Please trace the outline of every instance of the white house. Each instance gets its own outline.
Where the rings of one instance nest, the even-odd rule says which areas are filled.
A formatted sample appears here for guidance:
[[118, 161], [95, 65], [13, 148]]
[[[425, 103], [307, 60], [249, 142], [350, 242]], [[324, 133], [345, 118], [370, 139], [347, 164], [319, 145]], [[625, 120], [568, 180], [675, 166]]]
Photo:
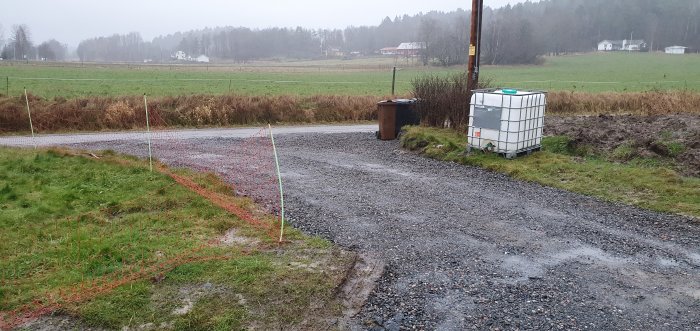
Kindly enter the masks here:
[[204, 55], [199, 55], [195, 60], [196, 62], [203, 63], [208, 63], [210, 62], [210, 58], [208, 56]]
[[604, 40], [598, 44], [598, 51], [617, 51], [621, 50], [623, 45], [623, 41], [620, 40], [616, 41], [608, 40]]
[[385, 47], [380, 50], [380, 53], [383, 55], [397, 55], [397, 47]]
[[671, 46], [665, 48], [665, 53], [668, 54], [685, 54], [687, 47], [679, 46]]
[[647, 43], [643, 40], [603, 40], [598, 45], [598, 51], [640, 51], [647, 48]]
[[187, 59], [187, 56], [185, 52], [183, 51], [177, 51], [173, 57], [175, 60], [179, 60], [182, 61]]

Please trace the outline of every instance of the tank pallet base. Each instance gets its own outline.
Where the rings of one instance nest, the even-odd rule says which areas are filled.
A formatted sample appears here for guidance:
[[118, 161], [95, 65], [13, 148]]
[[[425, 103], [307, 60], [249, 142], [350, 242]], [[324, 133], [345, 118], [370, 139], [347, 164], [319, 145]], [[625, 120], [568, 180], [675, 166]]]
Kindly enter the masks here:
[[[510, 160], [513, 159], [524, 156], [526, 156], [530, 155], [535, 152], [541, 151], [541, 145], [540, 147], [536, 147], [525, 150], [520, 151], [516, 153], [512, 153], [498, 152], [494, 154], [496, 154]], [[474, 150], [479, 150], [471, 147], [467, 147], [466, 153], [469, 154]]]

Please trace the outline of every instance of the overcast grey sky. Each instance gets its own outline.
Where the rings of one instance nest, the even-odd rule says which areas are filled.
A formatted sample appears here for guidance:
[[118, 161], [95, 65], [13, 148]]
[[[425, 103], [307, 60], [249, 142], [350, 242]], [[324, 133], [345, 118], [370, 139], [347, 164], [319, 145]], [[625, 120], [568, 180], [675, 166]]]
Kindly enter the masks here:
[[[207, 27], [226, 26], [242, 26], [254, 28], [301, 26], [311, 28], [343, 28], [350, 25], [378, 25], [384, 17], [425, 12], [433, 10], [448, 11], [460, 8], [470, 8], [471, 0], [351, 0], [339, 1], [317, 0], [249, 0], [243, 1], [205, 0], [24, 0], [20, 1], [5, 1], [0, 7], [0, 21], [7, 37], [12, 25], [23, 23], [29, 25], [35, 44], [53, 38], [76, 47], [81, 40], [92, 37], [137, 31], [147, 40], [159, 35]], [[525, 0], [485, 0], [485, 6], [497, 7]]]

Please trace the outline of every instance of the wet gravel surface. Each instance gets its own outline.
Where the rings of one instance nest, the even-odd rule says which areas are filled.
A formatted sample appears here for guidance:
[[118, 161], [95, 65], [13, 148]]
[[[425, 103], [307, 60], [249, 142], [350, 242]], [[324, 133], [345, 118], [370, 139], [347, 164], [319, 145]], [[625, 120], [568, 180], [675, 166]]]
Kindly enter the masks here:
[[[700, 330], [700, 222], [694, 219], [662, 214], [603, 202], [579, 195], [534, 184], [515, 181], [505, 176], [473, 168], [426, 159], [401, 150], [396, 142], [378, 142], [371, 133], [344, 133], [340, 134], [298, 134], [278, 136], [278, 141], [286, 192], [287, 211], [293, 225], [311, 234], [321, 235], [344, 247], [376, 256], [386, 261], [386, 270], [351, 328], [379, 330], [422, 329], [531, 329]], [[236, 141], [230, 138], [207, 138], [194, 141], [189, 152], [160, 156], [166, 163], [184, 165], [204, 162]], [[82, 148], [113, 149], [143, 156], [143, 143], [122, 142], [73, 145]]]

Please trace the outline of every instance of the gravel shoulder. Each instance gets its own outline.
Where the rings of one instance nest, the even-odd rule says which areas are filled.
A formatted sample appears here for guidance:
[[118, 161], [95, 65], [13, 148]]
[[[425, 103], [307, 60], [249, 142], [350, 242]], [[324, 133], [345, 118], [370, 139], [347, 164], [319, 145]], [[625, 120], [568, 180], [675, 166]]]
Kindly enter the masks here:
[[[380, 258], [386, 266], [376, 288], [352, 323], [352, 329], [565, 329], [692, 329], [700, 330], [700, 227], [699, 220], [602, 202], [595, 199], [534, 184], [515, 181], [505, 176], [478, 169], [428, 159], [400, 150], [398, 143], [377, 141], [372, 133], [312, 133], [284, 135], [277, 137], [286, 189], [287, 210], [292, 224], [308, 233], [321, 235], [344, 247]], [[235, 146], [236, 138], [208, 138], [193, 140], [188, 153], [165, 153], [159, 157], [168, 164], [195, 166], [225, 152], [223, 146]], [[143, 142], [120, 141], [71, 145], [80, 148], [112, 149], [143, 156]], [[213, 170], [223, 175], [233, 170], [222, 167]]]

